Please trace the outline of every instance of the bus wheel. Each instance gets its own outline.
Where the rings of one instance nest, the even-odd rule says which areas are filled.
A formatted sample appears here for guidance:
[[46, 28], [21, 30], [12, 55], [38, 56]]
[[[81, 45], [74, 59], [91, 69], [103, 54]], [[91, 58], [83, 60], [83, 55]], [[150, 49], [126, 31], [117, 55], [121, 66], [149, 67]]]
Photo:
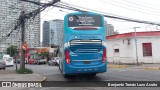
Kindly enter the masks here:
[[64, 78], [70, 78], [70, 75], [66, 74], [64, 74]]
[[96, 75], [96, 73], [92, 73], [91, 75], [90, 73], [90, 76], [95, 77]]

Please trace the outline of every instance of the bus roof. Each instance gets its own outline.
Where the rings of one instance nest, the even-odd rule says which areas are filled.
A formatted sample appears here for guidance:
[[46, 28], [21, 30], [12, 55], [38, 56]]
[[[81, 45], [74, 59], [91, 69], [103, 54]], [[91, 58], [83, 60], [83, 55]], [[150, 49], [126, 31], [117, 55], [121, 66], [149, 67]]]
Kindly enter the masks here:
[[74, 13], [69, 13], [64, 16], [66, 16], [74, 14], [92, 14], [99, 15], [103, 16], [101, 14], [92, 12], [72, 12]]

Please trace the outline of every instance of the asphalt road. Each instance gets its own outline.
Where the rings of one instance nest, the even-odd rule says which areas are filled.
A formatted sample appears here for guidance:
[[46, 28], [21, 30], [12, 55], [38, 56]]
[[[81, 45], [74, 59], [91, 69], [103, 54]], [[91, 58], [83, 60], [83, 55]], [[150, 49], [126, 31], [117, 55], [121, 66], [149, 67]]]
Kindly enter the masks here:
[[[58, 68], [58, 66], [39, 65], [26, 65], [26, 67], [31, 69], [36, 73], [44, 76], [47, 77], [47, 81], [80, 81], [160, 81], [160, 71], [156, 70], [145, 70], [133, 68], [119, 69], [111, 68], [105, 73], [96, 74], [98, 75], [95, 77], [80, 76], [80, 75], [75, 76], [72, 78], [67, 79], [62, 76]], [[55, 87], [41, 88], [34, 88], [24, 89], [27, 90], [60, 90], [160, 90], [160, 87], [153, 87], [155, 88], [147, 87], [115, 87], [117, 88], [109, 87], [75, 87], [71, 85], [71, 87]], [[13, 69], [16, 67], [11, 68], [9, 69]], [[96, 83], [92, 84], [94, 85], [95, 84], [96, 86]], [[82, 83], [81, 83], [79, 84], [84, 84]], [[75, 82], [74, 84], [76, 84]]]
[[97, 75], [96, 77], [92, 77], [90, 78], [83, 76], [77, 76], [79, 75], [72, 77], [74, 78], [69, 79], [65, 79], [62, 75], [58, 68], [58, 66], [39, 65], [27, 65], [25, 66], [33, 70], [35, 74], [36, 73], [47, 77], [47, 81], [63, 81], [78, 80], [78, 81], [80, 80], [93, 81], [91, 80], [96, 81], [154, 81], [152, 80], [156, 81], [160, 81], [160, 70], [145, 70], [132, 68], [120, 69], [110, 68], [106, 73], [102, 73], [98, 74]]

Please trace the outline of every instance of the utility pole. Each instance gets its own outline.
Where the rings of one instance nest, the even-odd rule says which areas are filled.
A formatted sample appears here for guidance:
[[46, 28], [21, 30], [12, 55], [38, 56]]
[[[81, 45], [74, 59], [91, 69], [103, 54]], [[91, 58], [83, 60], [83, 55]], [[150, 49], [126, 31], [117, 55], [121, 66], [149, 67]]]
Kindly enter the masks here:
[[[52, 0], [54, 1], [45, 5], [42, 5], [43, 7], [37, 9], [32, 12], [31, 12], [27, 14], [25, 14], [24, 6], [22, 2], [22, 9], [20, 18], [21, 30], [21, 56], [20, 69], [25, 69], [25, 51], [26, 50], [22, 49], [22, 45], [23, 47], [25, 43], [26, 45], [25, 40], [25, 20], [31, 18], [29, 17], [34, 17], [42, 11], [46, 9], [45, 8], [49, 7], [50, 6], [51, 6], [61, 0]], [[24, 1], [26, 0], [22, 0], [20, 1]], [[30, 0], [29, 2], [31, 2]]]
[[11, 55], [11, 51], [12, 47], [11, 49], [12, 41], [12, 35], [9, 36], [11, 36], [10, 43], [10, 57]]
[[21, 24], [21, 58], [20, 65], [20, 69], [25, 69], [25, 50], [22, 49], [22, 47], [25, 42], [25, 17], [24, 13], [25, 13], [24, 9], [24, 5], [22, 4], [23, 5], [22, 8], [21, 16], [20, 20]]
[[133, 28], [134, 30], [134, 36], [135, 42], [136, 54], [136, 63], [137, 61], [136, 65], [138, 65], [138, 59], [137, 46], [137, 41], [136, 32], [136, 28], [141, 28], [139, 27], [135, 27]]

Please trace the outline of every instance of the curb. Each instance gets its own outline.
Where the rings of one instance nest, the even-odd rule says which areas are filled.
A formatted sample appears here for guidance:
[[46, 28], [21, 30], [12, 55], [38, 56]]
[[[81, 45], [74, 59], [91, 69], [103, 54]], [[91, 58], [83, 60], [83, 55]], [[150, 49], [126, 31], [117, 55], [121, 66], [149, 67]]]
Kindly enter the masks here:
[[43, 79], [37, 82], [41, 83], [45, 81], [46, 81], [47, 77], [45, 77], [39, 74], [35, 74], [40, 76], [44, 78]]
[[40, 81], [39, 82], [41, 83], [45, 81], [46, 81], [47, 77], [42, 77], [44, 78]]
[[151, 68], [145, 67], [147, 68], [143, 68], [141, 69], [150, 70], [160, 70], [160, 66], [159, 68]]
[[109, 65], [106, 67], [111, 68], [128, 68], [130, 66], [126, 65]]

